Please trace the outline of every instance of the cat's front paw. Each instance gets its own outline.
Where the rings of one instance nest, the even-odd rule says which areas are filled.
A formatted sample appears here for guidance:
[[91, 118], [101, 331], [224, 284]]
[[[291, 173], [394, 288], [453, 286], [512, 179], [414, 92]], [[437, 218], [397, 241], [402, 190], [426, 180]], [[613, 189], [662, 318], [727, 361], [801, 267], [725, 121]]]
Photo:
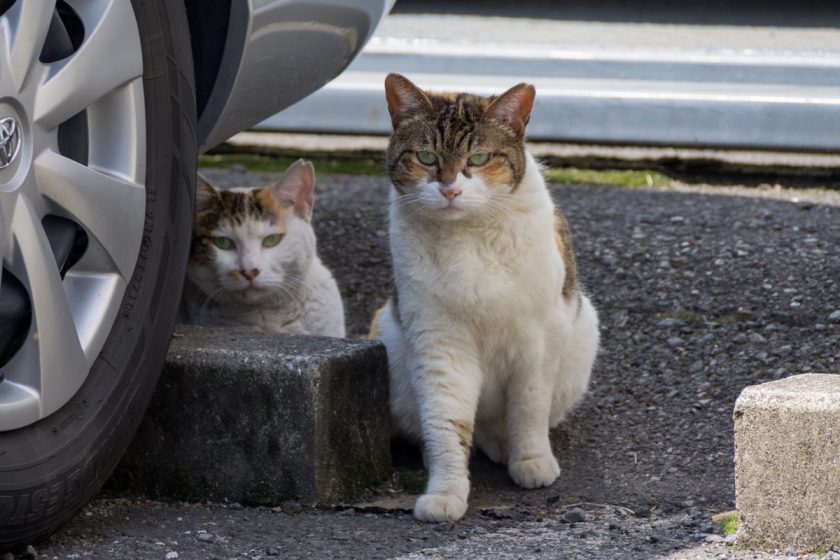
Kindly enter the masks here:
[[418, 520], [428, 522], [435, 522], [456, 521], [462, 518], [467, 508], [466, 501], [453, 494], [446, 495], [424, 494], [417, 499], [414, 509], [414, 515]]
[[560, 473], [560, 468], [555, 457], [550, 454], [525, 460], [513, 462], [509, 464], [509, 473], [514, 482], [521, 487], [529, 489], [544, 487], [551, 485], [557, 478]]

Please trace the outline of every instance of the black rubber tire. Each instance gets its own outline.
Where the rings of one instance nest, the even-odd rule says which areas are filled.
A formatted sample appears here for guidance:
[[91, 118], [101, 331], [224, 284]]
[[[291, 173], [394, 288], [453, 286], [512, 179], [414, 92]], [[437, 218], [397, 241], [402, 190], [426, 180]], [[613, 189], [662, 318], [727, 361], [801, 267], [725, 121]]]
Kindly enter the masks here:
[[183, 3], [169, 0], [132, 0], [141, 38], [144, 73], [147, 148], [145, 228], [138, 261], [109, 338], [80, 390], [65, 406], [47, 418], [20, 430], [0, 433], [0, 552], [51, 533], [71, 517], [100, 489], [127, 448], [145, 412], [161, 370], [175, 320], [189, 250], [197, 156], [195, 131], [196, 111], [190, 35]]

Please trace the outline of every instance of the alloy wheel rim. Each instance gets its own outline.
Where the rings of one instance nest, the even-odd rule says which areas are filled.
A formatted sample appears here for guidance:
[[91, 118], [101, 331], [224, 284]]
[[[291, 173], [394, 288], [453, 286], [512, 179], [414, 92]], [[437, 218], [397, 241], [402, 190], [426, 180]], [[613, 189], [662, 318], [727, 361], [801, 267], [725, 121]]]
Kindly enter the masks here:
[[[28, 300], [29, 322], [17, 315], [10, 324], [23, 325], [19, 342], [0, 361], [0, 431], [22, 428], [54, 413], [69, 401], [84, 383], [114, 324], [140, 252], [145, 216], [145, 115], [142, 80], [143, 68], [140, 40], [132, 6], [123, 0], [17, 0], [0, 18], [0, 121], [15, 122], [17, 146], [0, 145], [0, 160], [8, 153], [8, 164], [0, 170], [0, 311], [15, 291]], [[53, 39], [54, 29], [70, 13], [83, 31], [71, 53], [58, 60], [43, 62], [45, 50]], [[15, 336], [9, 332], [0, 332], [0, 339]], [[77, 129], [85, 131], [83, 135], [65, 133]]]

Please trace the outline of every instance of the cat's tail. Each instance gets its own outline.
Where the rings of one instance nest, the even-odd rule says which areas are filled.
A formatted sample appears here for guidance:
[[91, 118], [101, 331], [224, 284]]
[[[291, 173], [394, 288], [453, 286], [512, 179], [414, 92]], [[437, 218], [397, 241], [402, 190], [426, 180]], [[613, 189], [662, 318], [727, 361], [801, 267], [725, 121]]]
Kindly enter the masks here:
[[379, 325], [383, 314], [386, 310], [388, 306], [389, 302], [387, 302], [376, 311], [371, 322], [369, 333], [367, 338], [372, 340], [380, 338], [380, 333], [381, 331]]

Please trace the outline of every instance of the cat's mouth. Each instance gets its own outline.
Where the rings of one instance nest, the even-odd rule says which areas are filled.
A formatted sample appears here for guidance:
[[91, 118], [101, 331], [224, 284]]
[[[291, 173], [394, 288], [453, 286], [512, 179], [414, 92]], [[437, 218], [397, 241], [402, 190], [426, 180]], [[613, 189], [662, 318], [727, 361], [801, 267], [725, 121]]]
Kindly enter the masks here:
[[457, 218], [463, 215], [467, 211], [463, 206], [454, 204], [454, 201], [450, 201], [450, 202], [444, 205], [440, 206], [436, 209], [438, 214], [442, 217], [449, 219]]
[[250, 284], [242, 288], [237, 289], [235, 292], [236, 294], [245, 299], [252, 299], [257, 297], [266, 291], [265, 289], [259, 286], [252, 284]]

